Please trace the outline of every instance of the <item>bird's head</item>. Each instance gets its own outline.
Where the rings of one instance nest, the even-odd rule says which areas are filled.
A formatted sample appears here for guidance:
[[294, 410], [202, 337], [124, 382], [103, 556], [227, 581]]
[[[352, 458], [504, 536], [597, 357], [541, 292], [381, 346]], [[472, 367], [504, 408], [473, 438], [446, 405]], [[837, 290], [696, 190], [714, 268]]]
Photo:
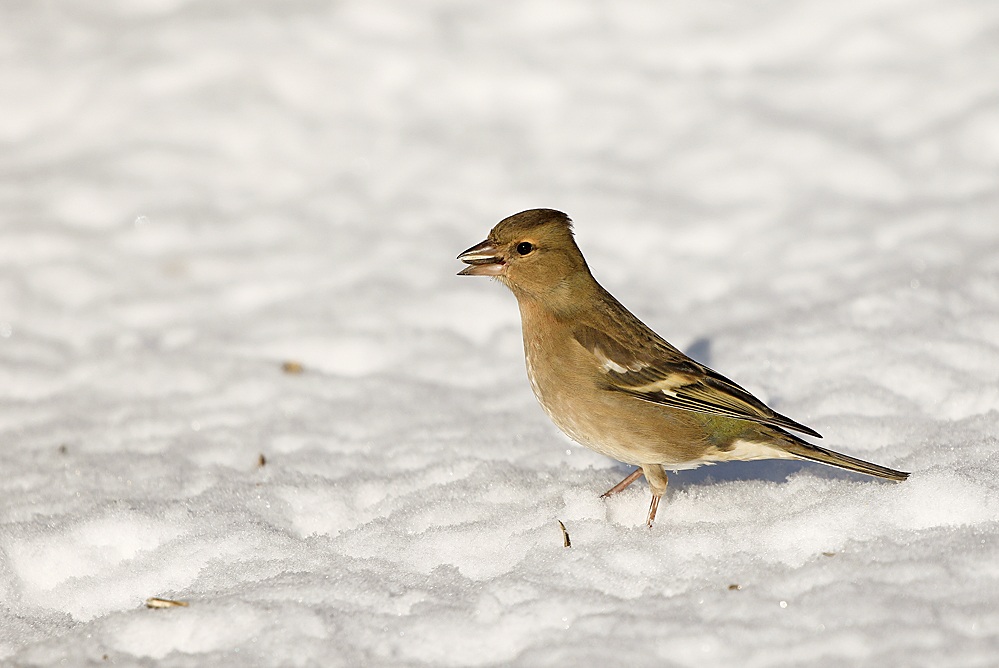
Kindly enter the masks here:
[[458, 275], [489, 276], [497, 278], [509, 287], [518, 297], [525, 296], [551, 300], [569, 290], [574, 278], [589, 275], [587, 265], [573, 238], [571, 220], [564, 213], [549, 209], [533, 209], [516, 214], [501, 221], [491, 231], [487, 239], [460, 254], [457, 258], [470, 265]]

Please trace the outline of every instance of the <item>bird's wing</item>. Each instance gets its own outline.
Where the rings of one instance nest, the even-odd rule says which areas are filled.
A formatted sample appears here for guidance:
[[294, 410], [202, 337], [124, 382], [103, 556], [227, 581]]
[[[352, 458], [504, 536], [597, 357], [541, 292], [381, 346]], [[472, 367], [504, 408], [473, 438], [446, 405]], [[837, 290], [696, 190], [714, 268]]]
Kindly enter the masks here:
[[616, 338], [599, 329], [586, 325], [578, 325], [573, 332], [575, 340], [594, 357], [606, 379], [609, 389], [626, 393], [639, 399], [679, 409], [756, 422], [762, 424], [789, 429], [821, 438], [817, 432], [775, 412], [739, 385], [691, 359], [643, 326], [643, 331], [637, 332], [631, 345], [626, 345]]

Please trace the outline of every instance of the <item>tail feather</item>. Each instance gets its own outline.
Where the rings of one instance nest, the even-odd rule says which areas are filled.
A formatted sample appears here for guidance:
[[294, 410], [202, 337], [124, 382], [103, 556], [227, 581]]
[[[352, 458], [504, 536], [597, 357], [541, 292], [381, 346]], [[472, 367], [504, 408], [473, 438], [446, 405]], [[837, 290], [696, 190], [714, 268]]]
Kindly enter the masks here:
[[796, 457], [878, 477], [899, 481], [905, 481], [911, 474], [875, 464], [807, 443], [787, 433], [787, 435], [792, 440], [781, 444], [785, 450]]

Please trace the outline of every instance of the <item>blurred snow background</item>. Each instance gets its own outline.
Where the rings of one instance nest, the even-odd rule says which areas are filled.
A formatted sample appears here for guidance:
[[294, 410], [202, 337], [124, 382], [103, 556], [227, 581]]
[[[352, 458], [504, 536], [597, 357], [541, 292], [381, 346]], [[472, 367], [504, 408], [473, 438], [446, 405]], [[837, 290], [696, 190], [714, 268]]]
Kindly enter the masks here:
[[[999, 643], [999, 5], [991, 0], [766, 1], [540, 0], [500, 3], [442, 0], [40, 0], [0, 4], [0, 661], [13, 665], [324, 666], [591, 665], [684, 666], [995, 665]], [[575, 218], [579, 242], [599, 281], [666, 338], [824, 434], [827, 446], [914, 474], [906, 484], [885, 483], [810, 464], [759, 462], [703, 468], [676, 475], [654, 531], [643, 528], [648, 493], [644, 481], [608, 502], [597, 497], [629, 471], [562, 438], [535, 403], [524, 375], [516, 303], [498, 283], [457, 277], [455, 256], [510, 213], [537, 206], [560, 208]], [[188, 601], [189, 608], [146, 610], [151, 595]], [[557, 519], [565, 522], [574, 545], [564, 549]], [[302, 363], [302, 374], [283, 373], [287, 359]]]

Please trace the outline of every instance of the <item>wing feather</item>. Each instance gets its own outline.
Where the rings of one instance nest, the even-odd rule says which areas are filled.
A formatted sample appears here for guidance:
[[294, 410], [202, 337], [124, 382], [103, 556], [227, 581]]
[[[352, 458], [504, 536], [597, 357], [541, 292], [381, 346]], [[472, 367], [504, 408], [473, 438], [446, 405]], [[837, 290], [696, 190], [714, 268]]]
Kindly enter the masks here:
[[784, 428], [821, 438], [817, 432], [772, 410], [741, 386], [688, 357], [644, 326], [640, 336], [629, 346], [600, 329], [586, 325], [579, 325], [574, 330], [574, 337], [580, 345], [594, 356], [611, 390], [622, 392], [641, 400], [683, 410], [745, 420], [780, 428]]

